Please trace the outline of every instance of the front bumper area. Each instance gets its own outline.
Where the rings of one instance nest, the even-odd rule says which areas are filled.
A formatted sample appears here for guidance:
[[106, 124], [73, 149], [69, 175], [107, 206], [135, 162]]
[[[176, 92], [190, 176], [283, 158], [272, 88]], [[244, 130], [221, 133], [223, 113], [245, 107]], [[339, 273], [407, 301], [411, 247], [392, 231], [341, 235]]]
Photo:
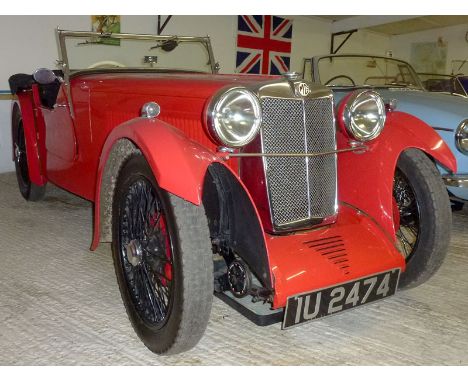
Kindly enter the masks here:
[[334, 285], [396, 268], [405, 269], [405, 260], [394, 244], [394, 240], [386, 233], [369, 217], [349, 205], [340, 204], [338, 218], [336, 223], [305, 232], [282, 236], [272, 235], [266, 235], [266, 242], [269, 254], [271, 270], [275, 282], [273, 308], [280, 308], [285, 306], [288, 297]]
[[446, 186], [468, 188], [468, 174], [457, 174], [453, 175], [445, 175], [442, 177]]

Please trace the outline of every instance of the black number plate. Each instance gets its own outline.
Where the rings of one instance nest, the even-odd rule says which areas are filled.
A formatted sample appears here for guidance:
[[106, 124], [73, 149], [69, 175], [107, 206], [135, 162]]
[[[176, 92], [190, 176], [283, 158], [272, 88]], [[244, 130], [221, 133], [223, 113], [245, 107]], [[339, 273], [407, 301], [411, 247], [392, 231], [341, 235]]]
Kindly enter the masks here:
[[368, 303], [373, 302], [392, 295], [396, 292], [400, 273], [400, 269], [393, 269], [393, 270], [350, 281], [345, 283], [294, 296], [288, 298], [282, 327], [284, 329], [315, 319], [330, 315]]

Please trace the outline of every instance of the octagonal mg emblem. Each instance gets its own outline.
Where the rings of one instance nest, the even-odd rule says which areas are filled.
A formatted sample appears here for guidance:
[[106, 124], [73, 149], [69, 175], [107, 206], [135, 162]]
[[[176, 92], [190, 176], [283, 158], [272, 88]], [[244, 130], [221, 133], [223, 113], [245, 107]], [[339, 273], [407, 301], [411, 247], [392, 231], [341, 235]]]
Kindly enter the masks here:
[[297, 95], [304, 97], [308, 96], [311, 92], [311, 90], [309, 86], [305, 82], [301, 82], [297, 84], [296, 85], [296, 89]]

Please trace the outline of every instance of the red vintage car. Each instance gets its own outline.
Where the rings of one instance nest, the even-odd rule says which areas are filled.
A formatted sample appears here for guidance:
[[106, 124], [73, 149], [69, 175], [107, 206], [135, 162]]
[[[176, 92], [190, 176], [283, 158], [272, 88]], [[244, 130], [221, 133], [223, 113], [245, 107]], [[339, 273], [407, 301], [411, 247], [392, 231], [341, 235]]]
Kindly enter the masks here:
[[33, 75], [17, 74], [10, 78], [11, 89], [17, 96], [12, 109], [13, 152], [20, 192], [27, 201], [41, 200], [48, 181], [94, 203], [94, 235], [91, 250], [103, 242], [112, 242], [114, 264], [122, 298], [132, 325], [144, 344], [155, 353], [175, 354], [194, 347], [204, 333], [210, 314], [213, 293], [260, 325], [281, 321], [283, 329], [387, 297], [400, 288], [415, 286], [427, 280], [439, 267], [447, 251], [451, 222], [449, 199], [434, 163], [456, 172], [456, 161], [443, 140], [431, 127], [410, 115], [396, 111], [391, 102], [366, 89], [357, 89], [336, 106], [330, 89], [304, 81], [295, 72], [277, 76], [219, 75], [208, 38], [57, 31], [61, 70], [38, 69]]

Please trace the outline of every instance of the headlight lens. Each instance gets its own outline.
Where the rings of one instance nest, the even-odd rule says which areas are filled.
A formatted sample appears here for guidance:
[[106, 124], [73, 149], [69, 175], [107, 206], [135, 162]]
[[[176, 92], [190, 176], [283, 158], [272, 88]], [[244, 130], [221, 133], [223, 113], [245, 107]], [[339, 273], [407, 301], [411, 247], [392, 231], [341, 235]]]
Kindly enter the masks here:
[[385, 124], [386, 114], [385, 105], [380, 95], [372, 91], [363, 91], [352, 94], [345, 105], [343, 117], [346, 129], [351, 136], [360, 141], [368, 141], [376, 138], [381, 132]]
[[259, 102], [257, 98], [253, 93], [246, 89], [240, 88], [236, 88], [230, 90], [213, 100], [209, 108], [208, 127], [213, 138], [221, 144], [230, 147], [240, 147], [245, 145], [252, 141], [258, 133], [261, 123], [261, 110]]
[[461, 152], [466, 155], [468, 155], [468, 120], [464, 120], [458, 127], [455, 134], [455, 140], [456, 146], [460, 152]]

